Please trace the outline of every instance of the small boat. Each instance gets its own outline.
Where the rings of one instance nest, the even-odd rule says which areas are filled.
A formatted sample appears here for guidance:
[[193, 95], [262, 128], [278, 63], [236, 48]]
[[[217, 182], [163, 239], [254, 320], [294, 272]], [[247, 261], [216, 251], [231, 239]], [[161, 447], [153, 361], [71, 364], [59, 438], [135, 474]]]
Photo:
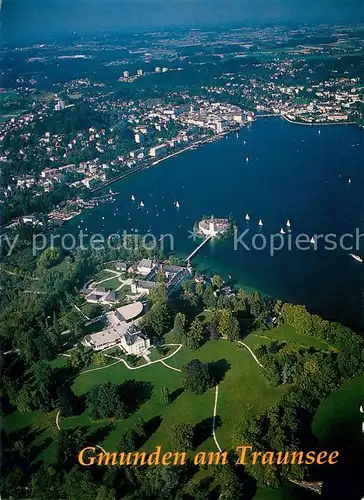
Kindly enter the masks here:
[[158, 214], [157, 212], [156, 217], [159, 217], [159, 213]]
[[290, 220], [287, 220], [286, 225], [287, 227], [291, 227], [291, 225]]
[[131, 199], [133, 201], [135, 201], [135, 197], [134, 194], [132, 194]]
[[180, 205], [178, 201], [175, 203], [176, 208], [180, 208]]
[[314, 245], [316, 242], [315, 238], [313, 236], [310, 241], [310, 244]]
[[352, 181], [351, 178], [349, 178], [348, 182], [350, 185]]
[[243, 141], [244, 147], [247, 143], [246, 140]]
[[246, 214], [245, 216], [245, 220], [248, 221], [250, 220], [250, 218], [249, 214]]
[[102, 220], [105, 220], [105, 218], [106, 217], [102, 216]]
[[349, 255], [358, 262], [362, 263], [363, 261], [360, 256], [356, 255], [357, 254], [352, 254], [350, 253]]
[[246, 157], [245, 161], [248, 162], [249, 162], [249, 157]]
[[258, 225], [260, 226], [264, 226], [263, 225], [262, 219], [259, 219]]
[[280, 229], [280, 234], [284, 235], [285, 234], [285, 230], [284, 232], [283, 228]]
[[131, 217], [129, 217], [128, 220], [129, 222], [131, 219]]
[[321, 135], [321, 130], [319, 128], [318, 133], [318, 135]]
[[236, 138], [239, 138], [239, 134], [240, 133], [236, 132]]
[[144, 207], [144, 204], [142, 200], [140, 203], [140, 207]]

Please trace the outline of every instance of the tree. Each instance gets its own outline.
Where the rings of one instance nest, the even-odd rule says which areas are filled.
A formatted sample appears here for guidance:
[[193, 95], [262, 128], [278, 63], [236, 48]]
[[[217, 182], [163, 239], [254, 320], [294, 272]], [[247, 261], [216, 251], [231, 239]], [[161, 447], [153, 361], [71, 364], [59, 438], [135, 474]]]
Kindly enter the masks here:
[[94, 355], [93, 353], [92, 361], [93, 363], [99, 366], [103, 366], [107, 365], [108, 361], [106, 357], [101, 353], [95, 353]]
[[187, 364], [182, 367], [182, 383], [183, 387], [198, 395], [203, 394], [206, 390], [214, 385], [214, 381], [210, 373], [208, 363], [203, 363], [197, 359], [193, 359]]
[[183, 451], [190, 450], [194, 449], [194, 434], [193, 427], [189, 424], [185, 422], [181, 421], [171, 426], [171, 442], [174, 449], [178, 451]]
[[49, 498], [55, 499], [60, 498], [60, 494], [61, 486], [59, 474], [53, 467], [42, 465], [38, 470], [32, 477], [31, 481], [31, 485], [30, 498], [34, 498], [38, 500], [49, 500]]
[[161, 388], [160, 401], [161, 404], [166, 405], [170, 404], [171, 400], [171, 397], [168, 389], [166, 386], [162, 386]]
[[204, 330], [203, 325], [199, 318], [195, 318], [192, 323], [187, 333], [187, 345], [189, 349], [193, 350], [197, 349], [200, 345], [204, 337]]
[[197, 283], [195, 288], [196, 290], [196, 294], [200, 297], [202, 297], [204, 293], [204, 287], [202, 283]]
[[44, 250], [39, 257], [37, 262], [37, 266], [38, 268], [43, 270], [53, 266], [60, 260], [60, 256], [61, 254], [59, 248], [49, 247]]
[[168, 299], [168, 291], [167, 287], [165, 283], [159, 281], [156, 287], [155, 287], [151, 290], [149, 295], [148, 298], [150, 302], [154, 304], [159, 303], [166, 303]]
[[169, 330], [170, 326], [170, 313], [167, 304], [164, 302], [157, 302], [153, 304], [150, 310], [145, 316], [146, 326], [150, 328], [153, 334], [158, 337], [162, 337]]
[[173, 331], [173, 337], [176, 342], [181, 343], [185, 342], [186, 333], [185, 330], [186, 319], [184, 314], [180, 312], [178, 312], [175, 317]]
[[179, 470], [175, 467], [166, 467], [152, 466], [139, 471], [140, 493], [136, 495], [136, 498], [150, 499], [153, 500], [157, 498], [160, 500], [173, 500], [177, 498], [176, 496], [177, 490], [180, 486]]
[[224, 284], [224, 280], [218, 275], [214, 275], [211, 280], [212, 284], [215, 289], [220, 289], [223, 285]]
[[89, 411], [92, 419], [96, 420], [98, 419], [115, 417], [120, 418], [125, 418], [126, 414], [126, 409], [119, 393], [118, 386], [109, 382], [104, 383], [93, 387], [86, 397], [87, 410]]
[[70, 472], [65, 474], [64, 483], [63, 482], [64, 497], [68, 500], [95, 500], [95, 491], [93, 482], [91, 474], [89, 470], [79, 469], [76, 465]]
[[208, 329], [210, 334], [210, 340], [217, 340], [220, 336], [219, 332], [218, 331], [217, 322], [213, 320], [209, 325]]
[[208, 284], [205, 289], [203, 296], [203, 302], [206, 308], [210, 309], [214, 309], [216, 306], [217, 301], [215, 296], [214, 293], [212, 286]]
[[97, 489], [97, 492], [95, 500], [115, 500], [116, 496], [116, 493], [114, 489], [107, 488], [104, 484]]
[[83, 345], [79, 345], [70, 352], [70, 356], [68, 359], [68, 365], [74, 369], [78, 371], [92, 363], [93, 353], [91, 350], [87, 350]]
[[222, 336], [227, 337], [229, 341], [234, 341], [239, 339], [239, 324], [237, 320], [233, 315], [232, 311], [229, 309], [223, 309], [220, 314], [219, 319], [218, 326], [218, 330]]
[[58, 402], [60, 413], [63, 417], [73, 416], [77, 414], [77, 407], [78, 401], [69, 384], [66, 381], [62, 386], [58, 387], [57, 391], [58, 397]]
[[25, 383], [21, 388], [16, 399], [16, 403], [18, 411], [22, 413], [30, 412], [36, 409], [37, 405], [34, 399], [34, 393], [30, 384]]
[[239, 480], [233, 468], [230, 464], [226, 464], [217, 466], [217, 470], [216, 477], [217, 481], [220, 486], [220, 494], [219, 498], [223, 500], [228, 500], [232, 499], [237, 500], [242, 497], [243, 493], [243, 485]]

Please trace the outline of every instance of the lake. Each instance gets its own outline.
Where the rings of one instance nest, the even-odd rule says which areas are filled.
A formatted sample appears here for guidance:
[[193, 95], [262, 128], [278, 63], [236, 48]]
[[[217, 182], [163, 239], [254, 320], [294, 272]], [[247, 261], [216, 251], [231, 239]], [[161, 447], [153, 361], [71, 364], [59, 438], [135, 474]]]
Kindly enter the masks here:
[[[233, 133], [218, 141], [174, 157], [136, 175], [128, 177], [112, 185], [112, 190], [118, 192], [116, 203], [103, 205], [74, 219], [62, 229], [75, 233], [79, 226], [90, 233], [101, 233], [106, 235], [124, 230], [157, 235], [171, 233], [174, 238], [174, 252], [185, 257], [199, 244], [189, 238], [194, 223], [206, 214], [227, 218], [231, 213], [237, 222], [239, 234], [249, 228], [249, 238], [256, 233], [268, 237], [284, 228], [288, 218], [291, 223], [291, 238], [302, 232], [308, 235], [334, 233], [339, 236], [345, 233], [355, 234], [356, 228], [364, 233], [363, 173], [364, 161], [364, 133], [354, 126], [303, 126], [290, 124], [278, 117], [256, 120], [251, 126], [242, 128], [238, 135]], [[273, 297], [307, 305], [309, 309], [326, 317], [350, 324], [362, 323], [363, 318], [363, 264], [354, 260], [345, 249], [325, 250], [319, 241], [316, 250], [311, 246], [305, 251], [286, 245], [272, 256], [268, 246], [263, 250], [248, 250], [240, 244], [234, 250], [234, 237], [207, 243], [192, 260], [193, 266], [210, 274], [218, 273], [249, 290], [258, 290]], [[364, 236], [360, 239], [362, 249], [351, 251], [364, 257]], [[244, 215], [249, 213], [251, 220], [246, 223]], [[260, 236], [256, 238], [258, 246], [264, 240]], [[257, 226], [260, 218], [264, 227]], [[353, 244], [348, 240], [344, 240], [347, 246]], [[177, 200], [181, 208], [174, 207]], [[136, 201], [130, 200], [133, 193]], [[138, 206], [141, 200], [145, 207]], [[283, 238], [287, 241], [288, 233]]]

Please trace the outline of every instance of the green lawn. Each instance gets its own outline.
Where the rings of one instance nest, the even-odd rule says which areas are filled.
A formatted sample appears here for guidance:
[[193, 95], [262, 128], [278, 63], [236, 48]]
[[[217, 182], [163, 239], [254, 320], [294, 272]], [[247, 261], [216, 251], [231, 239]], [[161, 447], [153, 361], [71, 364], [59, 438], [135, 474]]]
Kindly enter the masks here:
[[[134, 425], [137, 419], [141, 417], [146, 421], [154, 421], [155, 431], [143, 448], [148, 451], [161, 444], [165, 450], [171, 449], [171, 426], [180, 419], [195, 425], [212, 417], [215, 397], [215, 389], [210, 389], [201, 397], [181, 390], [181, 374], [158, 363], [130, 371], [121, 362], [101, 370], [80, 374], [76, 379], [73, 386], [74, 392], [78, 395], [84, 395], [96, 385], [108, 381], [119, 384], [128, 379], [150, 383], [152, 391], [150, 396], [133, 415], [123, 421], [110, 422], [106, 420], [92, 423], [87, 412], [75, 417], [61, 418], [60, 422], [61, 428], [66, 428], [87, 426], [91, 432], [107, 424], [112, 424], [109, 434], [101, 444], [107, 449], [114, 449], [122, 431]], [[219, 385], [219, 395], [217, 413], [221, 420], [221, 426], [217, 430], [217, 438], [222, 448], [230, 448], [233, 443], [233, 431], [237, 424], [245, 417], [256, 414], [273, 405], [284, 391], [271, 388], [262, 375], [259, 367], [245, 348], [232, 344], [225, 340], [209, 341], [196, 351], [190, 351], [183, 347], [175, 356], [167, 360], [168, 365], [179, 368], [195, 357], [205, 362], [218, 363], [223, 378]], [[55, 431], [55, 411], [48, 415], [42, 415], [38, 412], [23, 415], [16, 412], [4, 418], [4, 429], [10, 432], [30, 425], [37, 426], [39, 419], [45, 421], [48, 425], [42, 424], [42, 433], [37, 437], [36, 444], [44, 442], [45, 447], [38, 457], [52, 462], [55, 455], [55, 444], [50, 439]], [[166, 406], [159, 403], [160, 391], [163, 385], [167, 386], [174, 399], [172, 403]], [[209, 432], [197, 448], [215, 452], [216, 446]], [[64, 366], [66, 358], [57, 358], [53, 366]], [[207, 420], [206, 426], [211, 429], [211, 421]]]
[[364, 415], [360, 413], [359, 409], [360, 405], [364, 405], [364, 374], [356, 377], [352, 380], [344, 383], [339, 389], [329, 395], [319, 406], [313, 420], [312, 427], [313, 432], [322, 444], [328, 444], [332, 443], [337, 445], [341, 443], [345, 444], [358, 443], [362, 438], [362, 422], [364, 422]]
[[271, 340], [281, 340], [297, 344], [315, 347], [318, 349], [330, 349], [331, 347], [327, 343], [320, 339], [316, 337], [303, 335], [298, 334], [295, 329], [291, 325], [284, 324], [272, 329], [261, 332], [257, 331], [252, 333], [247, 339], [250, 347], [251, 347], [250, 341], [251, 342], [256, 345], [267, 343]]
[[115, 290], [121, 286], [121, 282], [115, 277], [113, 277], [108, 280], [100, 284], [100, 286], [104, 287], [107, 290]]

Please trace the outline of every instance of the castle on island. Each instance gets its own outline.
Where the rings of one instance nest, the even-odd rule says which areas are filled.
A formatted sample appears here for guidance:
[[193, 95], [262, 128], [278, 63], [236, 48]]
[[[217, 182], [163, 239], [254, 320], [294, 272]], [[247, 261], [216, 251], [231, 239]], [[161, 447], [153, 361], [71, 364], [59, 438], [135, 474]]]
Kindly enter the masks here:
[[198, 224], [198, 233], [207, 237], [215, 237], [223, 233], [229, 229], [229, 220], [225, 218], [215, 218], [212, 214], [209, 219], [202, 219]]

